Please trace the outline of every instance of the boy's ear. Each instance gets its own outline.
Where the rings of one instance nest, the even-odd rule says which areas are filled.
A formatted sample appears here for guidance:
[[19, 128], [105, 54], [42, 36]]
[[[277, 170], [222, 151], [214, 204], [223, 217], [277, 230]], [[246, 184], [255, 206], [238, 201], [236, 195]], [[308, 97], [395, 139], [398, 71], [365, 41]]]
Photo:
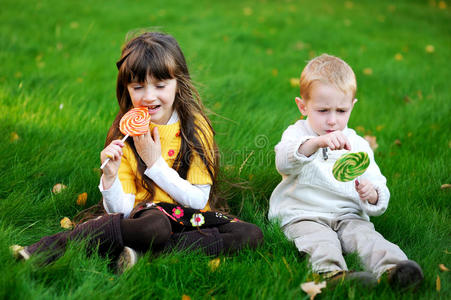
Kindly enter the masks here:
[[295, 98], [296, 105], [297, 103], [298, 108], [302, 115], [307, 116], [307, 112], [305, 102], [304, 100], [298, 97]]

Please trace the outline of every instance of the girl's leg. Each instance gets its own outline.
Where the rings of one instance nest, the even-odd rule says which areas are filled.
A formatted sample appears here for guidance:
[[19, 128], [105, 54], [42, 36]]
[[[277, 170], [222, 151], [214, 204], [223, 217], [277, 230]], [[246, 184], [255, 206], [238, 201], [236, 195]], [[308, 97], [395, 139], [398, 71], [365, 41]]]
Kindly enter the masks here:
[[259, 227], [251, 223], [243, 222], [232, 222], [225, 224], [217, 226], [221, 237], [223, 241], [224, 252], [229, 253], [235, 253], [241, 250], [242, 248], [247, 247], [254, 249], [263, 243], [263, 234]]
[[143, 212], [138, 218], [132, 219], [125, 219], [121, 220], [121, 229], [124, 245], [145, 253], [150, 248], [154, 251], [161, 250], [170, 238], [172, 230], [171, 224], [166, 215], [157, 209], [151, 209]]
[[184, 250], [188, 249], [193, 250], [201, 249], [205, 254], [209, 255], [216, 256], [222, 253], [235, 253], [245, 247], [255, 248], [263, 242], [263, 235], [260, 229], [254, 224], [243, 222], [232, 222], [215, 227], [201, 228], [197, 230], [185, 231], [174, 233], [169, 240], [164, 250], [170, 250], [174, 249], [179, 250]]
[[98, 246], [100, 256], [101, 255], [109, 254], [114, 255], [118, 255], [123, 248], [123, 242], [120, 227], [120, 223], [122, 218], [122, 214], [114, 214], [110, 215], [104, 215], [97, 218], [78, 225], [71, 231], [67, 231], [44, 237], [39, 241], [25, 248], [26, 253], [30, 255], [41, 253], [47, 253], [46, 263], [52, 262], [63, 254], [68, 241], [81, 240], [87, 240], [88, 244], [88, 249], [93, 249]]

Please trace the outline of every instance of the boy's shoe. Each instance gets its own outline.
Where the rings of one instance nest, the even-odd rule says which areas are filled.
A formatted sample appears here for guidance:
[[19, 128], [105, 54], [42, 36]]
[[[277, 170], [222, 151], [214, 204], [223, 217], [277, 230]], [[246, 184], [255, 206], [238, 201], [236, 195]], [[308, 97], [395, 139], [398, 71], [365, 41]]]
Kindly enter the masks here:
[[137, 262], [138, 260], [138, 254], [136, 251], [129, 247], [125, 246], [119, 257], [117, 261], [117, 271], [120, 275], [121, 274], [133, 267]]
[[335, 271], [326, 273], [322, 276], [327, 282], [327, 288], [334, 288], [338, 285], [344, 282], [348, 282], [353, 281], [357, 282], [364, 287], [371, 288], [376, 286], [378, 282], [376, 277], [372, 273], [368, 272], [340, 271]]
[[403, 289], [416, 288], [420, 285], [424, 278], [424, 276], [421, 267], [414, 261], [410, 260], [406, 260], [399, 263], [393, 268], [387, 271], [387, 277], [389, 284], [393, 287]]
[[29, 259], [31, 255], [30, 254], [23, 246], [17, 245], [13, 245], [9, 247], [12, 254], [16, 259], [21, 260], [27, 260]]

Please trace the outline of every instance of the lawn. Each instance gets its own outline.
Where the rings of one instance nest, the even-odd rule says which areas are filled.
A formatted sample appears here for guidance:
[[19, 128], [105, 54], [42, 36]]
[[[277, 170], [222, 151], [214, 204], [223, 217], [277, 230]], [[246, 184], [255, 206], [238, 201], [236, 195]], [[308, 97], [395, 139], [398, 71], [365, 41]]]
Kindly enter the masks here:
[[[293, 99], [300, 94], [296, 81], [307, 60], [322, 53], [338, 55], [354, 68], [358, 83], [357, 102], [349, 123], [359, 134], [376, 138], [375, 158], [388, 181], [391, 197], [389, 208], [383, 216], [372, 218], [377, 230], [423, 267], [425, 280], [416, 294], [395, 292], [384, 282], [371, 291], [347, 284], [321, 294], [317, 298], [384, 299], [451, 299], [451, 273], [439, 269], [440, 263], [451, 269], [451, 188], [445, 186], [451, 183], [451, 104], [450, 100], [451, 22], [449, 1], [370, 1], [247, 0], [213, 1], [104, 1], [3, 0], [0, 12], [0, 164], [0, 286], [0, 298], [23, 299], [142, 299], [201, 299], [309, 299], [299, 285], [313, 278], [306, 259], [299, 257], [293, 244], [287, 241], [277, 226], [267, 221], [268, 197], [281, 178], [274, 166], [274, 148], [286, 127], [300, 118]], [[216, 270], [210, 267], [212, 258], [196, 253], [177, 253], [155, 257], [149, 253], [130, 271], [118, 276], [108, 266], [108, 261], [95, 255], [87, 257], [79, 244], [72, 244], [64, 256], [51, 265], [40, 267], [32, 261], [16, 262], [9, 253], [10, 244], [31, 244], [43, 236], [61, 231], [60, 220], [98, 202], [99, 158], [108, 129], [118, 109], [115, 94], [116, 61], [127, 32], [141, 27], [169, 32], [179, 41], [216, 131], [216, 137], [222, 156], [222, 189], [234, 214], [261, 227], [265, 236], [265, 244], [256, 251], [245, 251], [233, 257], [222, 257]], [[346, 258], [351, 269], [362, 269], [356, 255]], [[87, 192], [87, 205], [77, 205], [77, 197]], [[68, 186], [60, 193], [51, 193], [57, 182]]]

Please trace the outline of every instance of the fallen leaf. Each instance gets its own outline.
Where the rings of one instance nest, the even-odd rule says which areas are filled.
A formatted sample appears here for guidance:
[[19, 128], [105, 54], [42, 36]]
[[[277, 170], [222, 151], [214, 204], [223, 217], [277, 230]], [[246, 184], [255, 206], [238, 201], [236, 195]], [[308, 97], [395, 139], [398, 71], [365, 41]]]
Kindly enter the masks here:
[[443, 10], [447, 8], [447, 5], [445, 1], [440, 1], [438, 4], [439, 9]]
[[403, 55], [401, 53], [397, 53], [395, 56], [395, 60], [401, 61], [402, 59], [403, 61]]
[[398, 139], [397, 138], [394, 142], [394, 144], [399, 145], [401, 145], [402, 144], [400, 140]]
[[378, 148], [378, 144], [377, 143], [376, 138], [375, 136], [365, 135], [364, 138], [370, 145], [371, 149], [374, 151]]
[[363, 69], [363, 74], [366, 75], [372, 75], [373, 73], [373, 72], [372, 68], [367, 68]]
[[377, 125], [376, 127], [376, 131], [378, 131], [378, 132], [382, 130], [383, 128], [384, 130], [385, 125]]
[[252, 8], [248, 7], [244, 7], [246, 8], [243, 8], [243, 13], [245, 16], [249, 16], [253, 14], [253, 12]]
[[59, 193], [68, 186], [65, 185], [60, 183], [58, 183], [54, 185], [52, 189], [52, 191], [54, 194], [58, 194]]
[[451, 184], [442, 184], [441, 187], [441, 189], [446, 189], [451, 188]]
[[208, 265], [210, 269], [211, 272], [214, 272], [219, 266], [221, 262], [220, 258], [219, 257], [214, 259], [213, 259], [209, 261]]
[[439, 269], [442, 271], [447, 272], [450, 270], [443, 264], [439, 264]]
[[427, 53], [431, 53], [435, 52], [435, 47], [432, 45], [427, 45], [425, 48], [425, 50]]
[[79, 23], [74, 21], [75, 22], [71, 22], [70, 24], [70, 28], [72, 29], [75, 29], [79, 27]]
[[419, 90], [417, 91], [417, 95], [420, 101], [421, 100], [423, 99], [423, 95], [421, 90]]
[[364, 131], [365, 133], [365, 128], [364, 127], [359, 125], [360, 126], [356, 126], [355, 129], [358, 131], [363, 133]]
[[406, 95], [406, 97], [405, 95], [403, 99], [405, 103], [410, 103], [411, 102], [411, 98], [410, 97]]
[[10, 136], [10, 140], [11, 142], [15, 142], [15, 141], [19, 140], [19, 137], [17, 133], [16, 132], [12, 132]]
[[278, 70], [277, 69], [273, 69], [272, 72], [272, 74], [275, 78], [278, 74]]
[[297, 78], [290, 78], [290, 85], [293, 87], [298, 87], [300, 86], [299, 79]]
[[60, 223], [61, 227], [67, 229], [71, 229], [73, 228], [73, 224], [71, 220], [67, 217], [63, 217], [65, 218], [61, 219]]
[[183, 294], [185, 295], [182, 295], [182, 300], [191, 300], [191, 297], [187, 295]]
[[82, 206], [86, 205], [87, 197], [88, 196], [86, 192], [83, 193], [78, 195], [76, 203], [78, 204], [76, 205]]
[[310, 300], [313, 300], [316, 295], [321, 293], [321, 289], [325, 288], [326, 286], [326, 282], [324, 281], [317, 283], [316, 283], [314, 281], [303, 283], [302, 283], [300, 288], [310, 296]]
[[439, 292], [440, 292], [441, 286], [440, 278], [438, 274], [437, 276], [436, 283], [436, 291]]

